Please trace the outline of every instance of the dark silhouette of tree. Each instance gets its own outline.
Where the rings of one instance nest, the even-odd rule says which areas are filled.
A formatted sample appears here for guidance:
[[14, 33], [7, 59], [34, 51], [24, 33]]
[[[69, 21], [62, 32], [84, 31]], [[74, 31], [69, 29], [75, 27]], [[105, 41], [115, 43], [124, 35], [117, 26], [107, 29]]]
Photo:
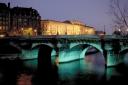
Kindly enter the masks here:
[[113, 16], [114, 27], [115, 25], [116, 27], [115, 26], [116, 30], [119, 30], [120, 31], [122, 36], [124, 36], [128, 34], [128, 6], [126, 2], [128, 1], [126, 0], [110, 0], [110, 9], [111, 7], [110, 12]]

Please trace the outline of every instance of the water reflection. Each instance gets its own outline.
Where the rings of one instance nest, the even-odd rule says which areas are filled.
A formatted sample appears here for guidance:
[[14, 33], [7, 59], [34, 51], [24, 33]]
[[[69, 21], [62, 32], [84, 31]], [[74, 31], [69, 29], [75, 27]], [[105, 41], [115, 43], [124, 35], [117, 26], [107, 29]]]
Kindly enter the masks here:
[[18, 74], [16, 85], [32, 85], [31, 78], [32, 80], [32, 75], [31, 75], [24, 73], [19, 75]]
[[59, 71], [59, 78], [63, 80], [68, 79], [69, 80], [70, 79], [74, 79], [72, 78], [76, 77], [76, 74], [77, 76], [80, 72], [80, 62], [76, 61], [72, 61], [74, 62], [67, 63], [59, 64], [59, 68], [58, 73]]
[[6, 60], [0, 60], [0, 85], [16, 85], [16, 83], [17, 75], [21, 73], [20, 72], [22, 71], [22, 62], [18, 59], [17, 59], [13, 61], [11, 61], [7, 59], [8, 60], [4, 59]]
[[[124, 65], [127, 63], [121, 64], [115, 67], [111, 67], [105, 68], [105, 66], [104, 57], [99, 53], [95, 53], [97, 54], [89, 55], [85, 56], [85, 58], [80, 60], [70, 62], [66, 63], [62, 63], [58, 65], [58, 68], [59, 69], [50, 71], [54, 73], [54, 71], [58, 72], [58, 76], [57, 77], [55, 73], [54, 78], [53, 76], [52, 80], [57, 81], [56, 85], [77, 85], [98, 82], [99, 83], [115, 81], [116, 82], [123, 81], [127, 81], [128, 79], [128, 69], [127, 65]], [[35, 80], [39, 80], [36, 73], [37, 73], [37, 59], [33, 60], [23, 61], [18, 60], [14, 61], [0, 61], [0, 85], [41, 85]], [[46, 80], [42, 79], [41, 78], [42, 84], [44, 84], [43, 82]], [[47, 72], [43, 74], [49, 75], [47, 73]], [[44, 76], [40, 77], [43, 78], [43, 77]], [[59, 79], [56, 78], [58, 77]]]
[[121, 76], [121, 75], [117, 70], [117, 69], [113, 67], [109, 67], [108, 69], [107, 67], [106, 76], [107, 80], [112, 80], [110, 79], [114, 76]]
[[[95, 80], [93, 81], [101, 81], [103, 80], [108, 81], [112, 79], [114, 75], [115, 76], [120, 76], [121, 74], [117, 71], [118, 70], [114, 67], [105, 68], [105, 62], [104, 57], [100, 54], [102, 53], [98, 53], [94, 54], [85, 56], [85, 58], [80, 60], [70, 62], [66, 63], [63, 63], [59, 64], [58, 68], [59, 80], [59, 84], [62, 85], [60, 84], [69, 85], [75, 85], [77, 82], [78, 79], [80, 82]], [[37, 60], [33, 60], [29, 61], [25, 61], [24, 64], [25, 65], [30, 68], [35, 69], [37, 68]]]
[[38, 60], [37, 59], [33, 59], [31, 60], [27, 60], [23, 61], [23, 64], [26, 68], [30, 68], [32, 70], [36, 70], [37, 68]]

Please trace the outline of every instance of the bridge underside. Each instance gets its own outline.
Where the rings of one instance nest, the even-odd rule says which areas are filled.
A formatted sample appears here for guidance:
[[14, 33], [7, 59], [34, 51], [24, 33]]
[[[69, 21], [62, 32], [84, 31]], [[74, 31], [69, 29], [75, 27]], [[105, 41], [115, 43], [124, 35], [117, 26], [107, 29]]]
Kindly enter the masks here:
[[[29, 49], [22, 49], [13, 44], [10, 44], [10, 48], [13, 49], [17, 50], [17, 53], [21, 55], [19, 57], [22, 59], [33, 59], [38, 58], [39, 51], [39, 47], [42, 45], [48, 47], [49, 47], [53, 50], [50, 51], [52, 52], [48, 54], [50, 55], [52, 60], [55, 61], [56, 57], [58, 57], [58, 61], [61, 63], [64, 62], [68, 62], [80, 59], [84, 59], [86, 56], [86, 52], [87, 54], [88, 49], [92, 48], [92, 47], [98, 50], [99, 50], [99, 53], [100, 51], [102, 55], [103, 53], [103, 52], [100, 45], [99, 45], [95, 43], [76, 43], [64, 44], [60, 44], [59, 50], [57, 53], [56, 50], [54, 47], [54, 45], [45, 43], [46, 44], [42, 43], [44, 44], [40, 43], [39, 44], [35, 43], [37, 44], [31, 46], [33, 47]], [[104, 56], [104, 61], [106, 62], [107, 66], [112, 66], [116, 65], [125, 61], [126, 63], [127, 59], [123, 57], [122, 58], [122, 54], [124, 54], [128, 52], [127, 48], [123, 49], [121, 52], [120, 50], [120, 54], [114, 54], [114, 51], [113, 53], [112, 49], [107, 50], [107, 55], [106, 59], [104, 55], [103, 58]], [[1, 48], [0, 46], [0, 50], [2, 50], [4, 47], [3, 45]], [[0, 51], [0, 52], [1, 53], [3, 51]]]
[[[97, 52], [99, 50], [94, 47], [90, 45], [86, 44], [81, 44], [79, 45], [75, 45], [74, 47], [70, 48], [70, 46], [64, 46], [59, 48], [59, 50], [58, 54], [59, 52], [58, 56], [56, 50], [55, 49], [51, 47], [52, 49], [51, 53], [49, 53], [51, 56], [52, 61], [55, 61], [56, 57], [58, 57], [59, 64], [60, 63], [70, 62], [75, 60], [84, 59], [86, 56], [87, 51], [91, 48], [93, 48], [94, 52]], [[33, 48], [35, 49], [29, 50], [22, 50], [21, 58], [24, 59], [31, 59], [39, 57], [38, 56], [39, 46], [35, 47]]]
[[[50, 54], [51, 58], [54, 63], [55, 60], [57, 56], [58, 58], [59, 63], [60, 63], [64, 62], [62, 63], [67, 62], [68, 62], [76, 60], [83, 59], [86, 57], [86, 54], [88, 50], [90, 47], [89, 46], [85, 48], [84, 49], [79, 46], [77, 46], [71, 49], [61, 48], [60, 47], [59, 54], [58, 56], [55, 50], [56, 49], [52, 49], [51, 53]], [[107, 63], [107, 66], [114, 66], [120, 63], [124, 62], [124, 57], [122, 57], [122, 56], [118, 54], [119, 55], [116, 55], [110, 52], [108, 52], [106, 63]], [[33, 59], [38, 57], [38, 54], [39, 50], [37, 47], [36, 49], [28, 50], [22, 50], [21, 59]], [[105, 62], [105, 57], [104, 60]], [[104, 54], [100, 53], [103, 54], [101, 56]], [[126, 61], [126, 58], [125, 59]]]

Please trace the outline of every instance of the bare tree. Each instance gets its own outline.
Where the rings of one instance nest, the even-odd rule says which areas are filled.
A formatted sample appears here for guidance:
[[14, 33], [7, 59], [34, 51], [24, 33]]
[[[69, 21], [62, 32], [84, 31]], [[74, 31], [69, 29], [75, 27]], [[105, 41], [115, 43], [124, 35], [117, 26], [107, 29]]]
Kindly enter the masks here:
[[112, 9], [110, 9], [112, 16], [113, 14], [113, 19], [116, 29], [119, 29], [117, 30], [121, 32], [121, 35], [125, 36], [128, 35], [128, 7], [126, 3], [123, 2], [126, 0], [109, 0], [111, 1], [110, 8]]

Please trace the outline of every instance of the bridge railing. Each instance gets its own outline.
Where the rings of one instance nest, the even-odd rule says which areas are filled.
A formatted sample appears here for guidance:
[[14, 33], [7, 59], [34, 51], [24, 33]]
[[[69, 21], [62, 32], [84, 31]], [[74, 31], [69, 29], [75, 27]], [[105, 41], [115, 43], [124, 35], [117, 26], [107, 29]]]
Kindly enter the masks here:
[[[10, 37], [6, 37], [0, 38], [0, 40], [3, 39], [7, 40], [5, 39], [10, 40], [44, 40], [42, 39], [46, 40], [53, 39], [59, 39], [57, 40], [62, 39], [70, 39], [68, 40], [72, 39], [76, 40], [74, 39], [78, 40], [83, 39], [87, 39], [92, 40], [90, 39], [95, 40], [100, 40], [101, 38], [99, 36], [95, 35], [43, 35], [41, 36], [32, 36], [34, 37], [26, 36], [20, 36]], [[122, 37], [118, 37], [111, 35], [105, 35], [103, 39], [105, 40], [109, 40], [107, 41], [114, 39], [118, 39], [122, 41], [125, 40], [127, 40], [127, 38]]]

